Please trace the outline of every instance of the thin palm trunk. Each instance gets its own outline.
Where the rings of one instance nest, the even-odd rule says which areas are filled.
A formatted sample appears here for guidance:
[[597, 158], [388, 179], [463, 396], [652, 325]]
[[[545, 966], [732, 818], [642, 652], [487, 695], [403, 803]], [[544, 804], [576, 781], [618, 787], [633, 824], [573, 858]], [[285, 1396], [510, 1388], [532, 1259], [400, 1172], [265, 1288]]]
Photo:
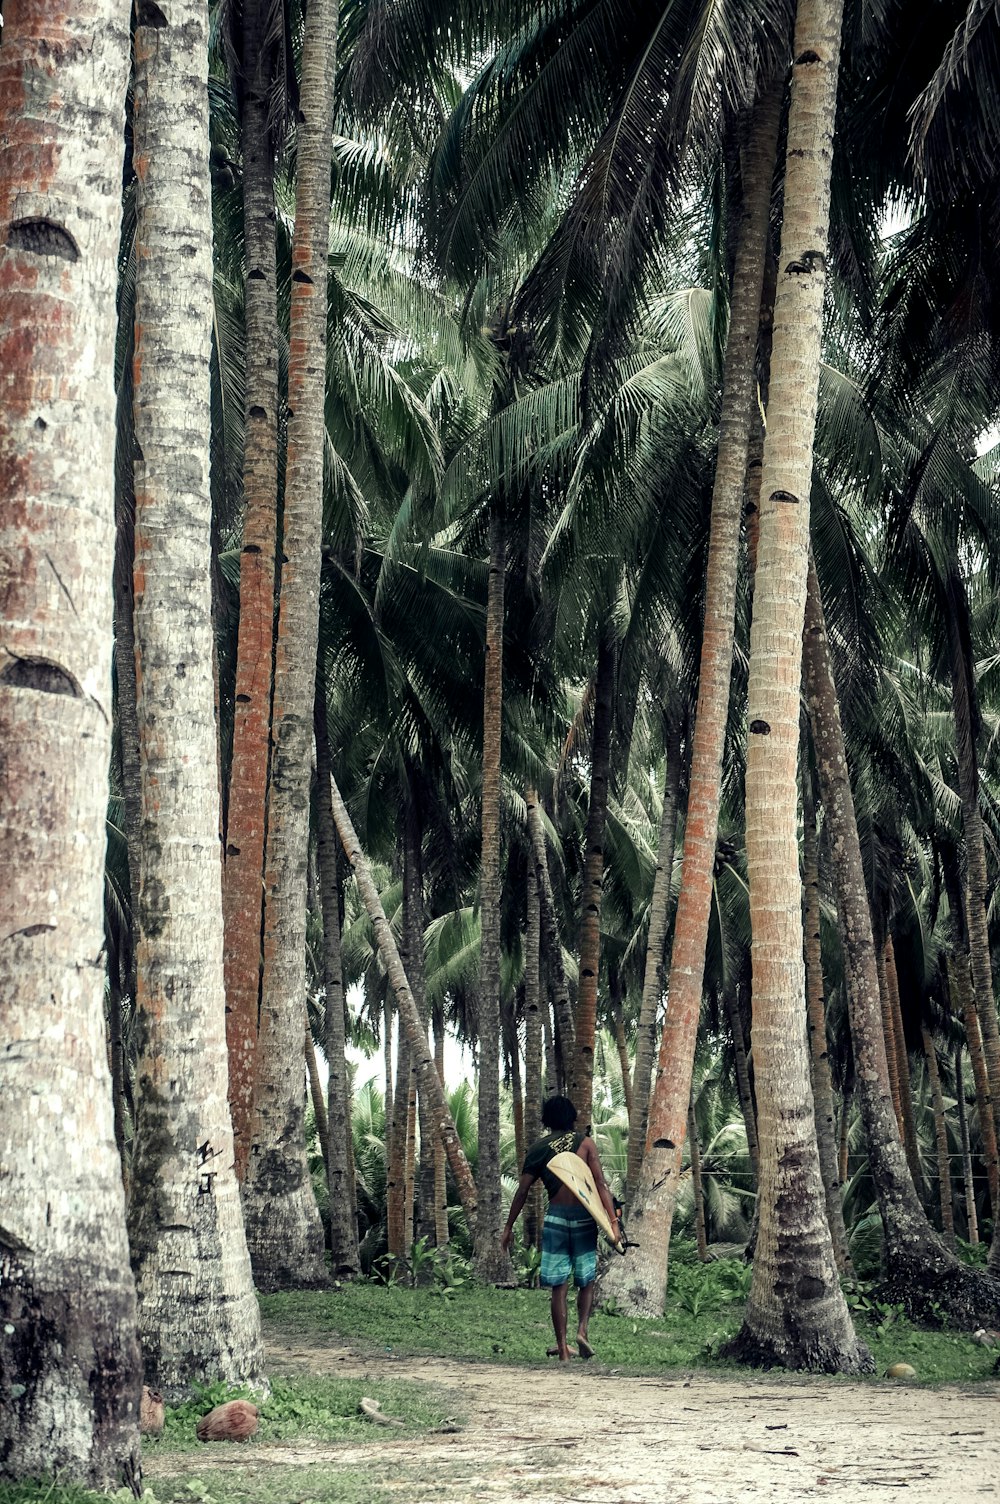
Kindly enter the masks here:
[[807, 1019], [817, 1137], [829, 1225], [838, 1269], [841, 1275], [851, 1272], [844, 1218], [835, 1133], [833, 1089], [829, 1063], [820, 928], [819, 846], [812, 770], [809, 760], [807, 738], [803, 737], [801, 768], [803, 819], [803, 872]]
[[356, 1209], [353, 1204], [354, 1177], [352, 1159], [350, 1078], [346, 1058], [346, 1020], [341, 945], [340, 887], [338, 865], [338, 843], [329, 794], [332, 765], [327, 722], [326, 674], [322, 670], [317, 676], [315, 712], [317, 861], [323, 926], [323, 974], [325, 994], [324, 1044], [328, 1067], [327, 1125], [324, 1146], [329, 1191], [331, 1267], [336, 1278], [351, 1278], [360, 1271]]
[[73, 7], [23, 0], [5, 6], [0, 63], [0, 360], [3, 385], [0, 420], [0, 739], [3, 760], [0, 839], [5, 879], [0, 891], [0, 1096], [3, 1125], [3, 1276], [0, 1280], [0, 1473], [6, 1479], [63, 1477], [97, 1489], [139, 1486], [138, 1400], [141, 1378], [120, 1162], [115, 1148], [104, 1014], [102, 905], [112, 719], [110, 622], [106, 592], [114, 558], [114, 318], [125, 89], [129, 73], [129, 6], [112, 0], [83, 0]]
[[544, 1040], [545, 1074], [545, 1095], [557, 1092], [560, 1082], [559, 1061], [555, 1030], [547, 994], [542, 994], [542, 1021]]
[[954, 1048], [954, 1071], [956, 1102], [962, 1157], [963, 1181], [968, 1243], [975, 1245], [979, 1242], [978, 1220], [972, 1164], [968, 1117], [963, 1075], [962, 1046], [959, 1042]]
[[[448, 1218], [446, 1172], [446, 1161], [444, 1147], [439, 1136], [435, 1135], [433, 1140], [434, 1156], [434, 1241], [438, 1248], [446, 1247], [450, 1238]], [[434, 1061], [439, 1078], [444, 1085], [445, 1059], [444, 1055], [445, 1039], [444, 1021], [440, 1011], [434, 1011]]]
[[746, 1131], [748, 1150], [751, 1161], [755, 1190], [759, 1180], [759, 1147], [756, 1124], [756, 1111], [751, 1088], [745, 1038], [736, 987], [727, 987], [723, 993], [733, 1046], [737, 1089]]
[[[415, 784], [412, 780], [404, 811], [403, 909], [401, 955], [426, 1038], [431, 1024], [426, 997], [423, 944], [424, 936], [424, 901], [422, 855], [422, 828]], [[432, 1108], [424, 1093], [419, 1093], [418, 1104], [420, 1140], [417, 1191], [417, 1236], [432, 1241], [434, 1236], [434, 1153], [436, 1137], [433, 1131]]]
[[701, 1168], [701, 1158], [693, 1096], [688, 1107], [687, 1132], [689, 1148], [697, 1253], [700, 1261], [706, 1262], [708, 1257], [705, 1208]]
[[[552, 985], [555, 1026], [558, 1034], [559, 1056], [564, 1065], [573, 1058], [575, 1037], [573, 1014], [563, 960], [563, 953], [548, 862], [544, 824], [539, 796], [534, 787], [528, 786], [525, 792], [528, 831], [530, 848], [529, 859], [533, 859], [540, 904], [541, 934], [544, 945], [548, 972]], [[566, 1084], [559, 1073], [554, 1074], [550, 1066], [548, 1073], [550, 1092], [560, 1089]]]
[[[528, 1147], [541, 1136], [543, 1044], [543, 1002], [547, 1014], [548, 1002], [542, 998], [540, 960], [541, 927], [540, 900], [534, 864], [529, 855], [526, 876], [526, 913], [524, 999], [525, 1029], [525, 1139]], [[541, 1231], [541, 1186], [536, 1183], [525, 1206], [524, 1239], [527, 1247], [539, 1246]]]
[[387, 1113], [388, 1130], [387, 1135], [388, 1148], [386, 1193], [387, 1213], [387, 1249], [391, 1259], [403, 1259], [406, 1255], [406, 1132], [411, 1076], [408, 1044], [404, 1032], [400, 1029], [397, 1041], [396, 1056], [395, 1085], [391, 1105], [391, 1116]]
[[518, 1033], [512, 1007], [508, 1005], [504, 1006], [503, 1028], [504, 1043], [508, 1064], [511, 1094], [516, 1159], [518, 1166], [523, 1163], [526, 1150], [524, 1098]]
[[[136, 660], [134, 626], [133, 576], [134, 564], [134, 512], [133, 449], [131, 429], [132, 383], [130, 371], [123, 371], [119, 387], [119, 444], [122, 451], [116, 457], [116, 471], [124, 471], [128, 478], [116, 491], [116, 540], [113, 578], [115, 646], [116, 714], [119, 735], [124, 822], [129, 871], [129, 974], [124, 984], [134, 1006], [136, 994], [136, 958], [139, 903], [139, 874], [141, 859], [141, 787], [139, 737], [136, 707]], [[129, 356], [134, 351], [133, 333], [128, 338]]]
[[601, 628], [597, 658], [589, 799], [586, 829], [579, 946], [579, 977], [575, 1027], [575, 1053], [570, 1094], [578, 1110], [580, 1125], [589, 1124], [592, 1109], [594, 1058], [600, 957], [601, 914], [604, 880], [604, 852], [609, 790], [616, 654], [609, 624]]
[[623, 1013], [623, 1002], [619, 977], [616, 969], [609, 978], [612, 1001], [612, 1020], [630, 1134], [634, 1108], [634, 1104], [631, 1080], [631, 1062]]
[[229, 779], [223, 888], [230, 1104], [233, 1119], [237, 1173], [242, 1182], [249, 1154], [260, 1002], [264, 864], [272, 697], [278, 503], [278, 341], [274, 183], [274, 146], [269, 120], [269, 83], [274, 64], [267, 45], [268, 0], [247, 0], [243, 7], [239, 97], [243, 191], [245, 357], [245, 436], [243, 462], [244, 515], [240, 559], [240, 585], [231, 766]]
[[500, 935], [501, 851], [500, 810], [505, 548], [505, 520], [502, 505], [496, 504], [491, 519], [485, 653], [482, 785], [482, 834], [480, 891], [481, 946], [478, 997], [479, 1080], [478, 1085], [478, 1158], [476, 1189], [478, 1207], [474, 1251], [477, 1273], [488, 1282], [513, 1282], [513, 1272], [509, 1257], [499, 1246], [503, 1216], [499, 1155], [499, 1077], [501, 1020]]
[[890, 933], [885, 940], [884, 957], [887, 994], [892, 1016], [903, 1130], [904, 1148], [911, 1174], [919, 1195], [923, 1196], [924, 1180], [917, 1139], [908, 1051], [906, 1043], [893, 941]]
[[304, 24], [296, 161], [296, 197], [292, 260], [288, 387], [288, 437], [283, 512], [283, 558], [274, 671], [270, 788], [265, 866], [262, 994], [249, 1154], [244, 1183], [244, 1215], [256, 1282], [263, 1290], [322, 1287], [327, 1281], [321, 1224], [309, 1174], [303, 1131], [301, 1055], [297, 1048], [299, 1010], [306, 991], [306, 897], [310, 775], [317, 654], [325, 431], [327, 284], [331, 142], [338, 15], [338, 0], [311, 0]]
[[885, 960], [885, 946], [878, 948], [876, 963], [882, 1025], [888, 1072], [890, 1092], [899, 1140], [902, 1144], [905, 1136], [899, 1078], [899, 1058], [895, 1034], [895, 1021], [889, 992]]
[[948, 1251], [928, 1221], [913, 1184], [893, 1116], [879, 994], [877, 956], [845, 746], [818, 579], [810, 565], [805, 644], [805, 684], [823, 806], [832, 849], [839, 855], [832, 867], [845, 963], [845, 978], [853, 1051], [855, 1089], [867, 1143], [869, 1163], [883, 1224], [888, 1284], [913, 1316], [939, 1320], [942, 1311], [962, 1324], [990, 1325], [1000, 1317], [1000, 1286], [966, 1268]]
[[384, 1105], [386, 1120], [388, 1124], [393, 1096], [393, 1075], [392, 1060], [393, 1038], [393, 1000], [391, 992], [387, 990], [383, 1006], [383, 1045], [384, 1067]]
[[329, 1122], [309, 1016], [308, 1009], [304, 1007], [304, 1021], [305, 1025], [304, 1046], [307, 1077], [316, 1125], [316, 1132], [325, 1171], [329, 1176]]
[[663, 1311], [669, 1240], [677, 1192], [701, 1000], [717, 840], [722, 760], [730, 694], [741, 517], [750, 433], [756, 401], [755, 358], [782, 92], [774, 86], [757, 108], [744, 164], [744, 200], [733, 278], [716, 470], [712, 499], [704, 618], [681, 875], [668, 986], [669, 1003], [661, 1039], [642, 1167], [630, 1208], [630, 1228], [641, 1247], [610, 1270], [602, 1286], [626, 1313], [658, 1315]]
[[956, 999], [965, 1030], [972, 1069], [980, 1131], [982, 1154], [986, 1170], [989, 1201], [994, 1224], [1000, 1214], [1000, 1162], [992, 1109], [992, 1099], [967, 955], [960, 949], [955, 956], [946, 958], [946, 966], [951, 996]]
[[405, 1032], [414, 1060], [419, 1090], [425, 1092], [433, 1110], [433, 1129], [443, 1142], [458, 1194], [470, 1227], [474, 1226], [476, 1215], [475, 1184], [452, 1118], [410, 987], [377, 889], [336, 782], [331, 779], [331, 798], [337, 830], [355, 876], [360, 894], [374, 931], [376, 944], [398, 1007], [401, 1032]]
[[838, 1161], [838, 1168], [839, 1178], [842, 1185], [847, 1183], [849, 1171], [849, 1141], [850, 1113], [853, 1100], [853, 1085], [845, 1085], [842, 1098]]
[[665, 740], [664, 789], [654, 879], [650, 903], [649, 922], [639, 1017], [636, 1032], [625, 1195], [626, 1203], [630, 1203], [640, 1173], [646, 1138], [652, 1070], [656, 1054], [658, 1018], [664, 995], [664, 978], [681, 766], [680, 728], [675, 717], [670, 723]]
[[403, 1239], [404, 1255], [408, 1256], [415, 1240], [415, 1208], [414, 1201], [417, 1151], [417, 1090], [415, 1076], [411, 1065], [409, 1076], [409, 1087], [406, 1098], [403, 1209]]
[[955, 1237], [948, 1137], [942, 1087], [936, 1049], [933, 1039], [925, 1022], [921, 1023], [921, 1035], [931, 1090], [935, 1135], [938, 1193], [942, 1232], [946, 1246], [954, 1252], [956, 1246]]

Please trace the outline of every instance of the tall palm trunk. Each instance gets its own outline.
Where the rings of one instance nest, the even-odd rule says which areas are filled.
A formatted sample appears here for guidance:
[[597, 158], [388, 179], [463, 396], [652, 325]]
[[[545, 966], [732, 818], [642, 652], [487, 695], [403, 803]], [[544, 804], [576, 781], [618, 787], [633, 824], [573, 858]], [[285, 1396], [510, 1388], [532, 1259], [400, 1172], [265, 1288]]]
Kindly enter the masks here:
[[[543, 1027], [540, 964], [540, 901], [534, 864], [529, 856], [526, 878], [526, 909], [524, 1002], [525, 1024], [525, 1140], [529, 1147], [541, 1134]], [[528, 1247], [538, 1246], [541, 1232], [540, 1211], [540, 1187], [536, 1186], [529, 1195], [525, 1210], [524, 1238]]]
[[[140, 6], [135, 38], [135, 156], [138, 178], [134, 395], [135, 461], [135, 626], [142, 813], [137, 970], [141, 1042], [129, 1228], [146, 1381], [172, 1403], [187, 1397], [195, 1384], [255, 1382], [262, 1369], [260, 1326], [242, 1221], [228, 1102], [219, 813], [211, 608], [211, 505], [209, 475], [212, 254], [208, 102], [208, 14], [206, 0], [176, 0], [147, 21]], [[297, 1012], [296, 1044], [301, 1061], [301, 1015]]]
[[942, 1232], [946, 1246], [954, 1252], [955, 1248], [954, 1214], [953, 1210], [948, 1137], [942, 1087], [936, 1049], [933, 1039], [925, 1022], [921, 1023], [921, 1035], [931, 1090], [935, 1134], [938, 1194]]
[[[529, 846], [529, 860], [533, 860], [540, 905], [541, 935], [544, 941], [548, 972], [552, 984], [554, 1013], [560, 1048], [559, 1052], [563, 1065], [573, 1059], [575, 1032], [573, 1014], [563, 960], [563, 953], [548, 863], [544, 825], [538, 792], [529, 785], [525, 792]], [[566, 1083], [548, 1069], [550, 1091], [561, 1089]]]
[[803, 737], [801, 768], [803, 816], [803, 870], [807, 1019], [818, 1149], [827, 1207], [827, 1215], [838, 1269], [842, 1276], [850, 1270], [851, 1262], [847, 1245], [835, 1134], [833, 1091], [828, 1052], [820, 926], [819, 851], [812, 769], [809, 763], [807, 738]]
[[755, 358], [782, 92], [777, 86], [766, 93], [755, 114], [744, 166], [744, 199], [734, 267], [716, 470], [712, 499], [703, 629], [679, 897], [675, 919], [666, 1015], [648, 1118], [644, 1159], [630, 1208], [630, 1229], [641, 1246], [610, 1269], [601, 1287], [628, 1314], [658, 1315], [663, 1311], [670, 1232], [676, 1199], [702, 993], [717, 837], [722, 763], [731, 682], [740, 527], [751, 425], [756, 406]]
[[523, 1163], [526, 1151], [524, 1117], [524, 1098], [518, 1032], [512, 1002], [503, 1004], [502, 1034], [510, 1081], [516, 1160], [518, 1165]]
[[395, 1083], [391, 1105], [391, 1117], [387, 1109], [387, 1172], [386, 1195], [387, 1221], [387, 1249], [391, 1259], [402, 1259], [406, 1257], [408, 1248], [406, 1237], [406, 1163], [407, 1121], [411, 1076], [409, 1048], [404, 1030], [400, 1029], [397, 1041]]
[[844, 1084], [842, 1099], [838, 1156], [838, 1171], [841, 1184], [846, 1184], [849, 1172], [849, 1143], [850, 1113], [853, 1100], [853, 1081]]
[[509, 1256], [499, 1247], [503, 1217], [499, 1155], [499, 1077], [501, 1021], [500, 936], [501, 864], [500, 800], [505, 551], [505, 520], [502, 505], [495, 504], [490, 525], [490, 551], [487, 599], [484, 690], [482, 790], [482, 842], [480, 892], [481, 947], [478, 998], [478, 1034], [479, 1038], [477, 1216], [474, 1256], [479, 1277], [494, 1283], [514, 1282]]
[[701, 1158], [693, 1095], [688, 1107], [687, 1132], [689, 1147], [697, 1253], [700, 1260], [706, 1263], [708, 1256], [705, 1207], [701, 1168]]
[[326, 1175], [329, 1176], [329, 1118], [321, 1080], [308, 1007], [304, 1006], [303, 1010], [304, 1026], [304, 1047], [308, 1085], [314, 1113], [317, 1137]]
[[751, 1088], [743, 1025], [736, 988], [731, 986], [724, 990], [724, 999], [733, 1045], [737, 1089], [747, 1137], [748, 1151], [751, 1162], [755, 1191], [759, 1180], [759, 1146], [756, 1128], [756, 1111]]
[[306, 986], [306, 888], [311, 750], [317, 653], [322, 521], [330, 166], [338, 0], [312, 0], [306, 15], [302, 51], [289, 345], [287, 461], [283, 513], [283, 559], [274, 676], [271, 776], [266, 852], [262, 998], [249, 1158], [244, 1183], [244, 1214], [256, 1281], [260, 1289], [313, 1288], [327, 1284], [321, 1224], [308, 1171], [303, 1132], [301, 1056], [293, 1045]]
[[878, 948], [876, 960], [876, 970], [878, 983], [881, 1015], [891, 1098], [900, 1142], [904, 1141], [905, 1134], [899, 1076], [899, 1056], [896, 1042], [895, 1019], [889, 992], [885, 959], [885, 945]]
[[103, 895], [107, 777], [111, 752], [111, 624], [106, 592], [114, 557], [114, 315], [124, 99], [128, 72], [130, 6], [110, 0], [82, 0], [73, 7], [17, 0], [6, 5], [0, 59], [0, 244], [0, 560], [0, 741], [3, 751], [0, 841], [5, 879], [0, 891], [0, 1095], [3, 1123], [3, 1274], [0, 1291], [0, 1475], [8, 1479], [64, 1475], [94, 1489], [125, 1484], [139, 1492], [138, 1396], [141, 1380], [121, 1172], [114, 1141], [103, 1000]]
[[[424, 966], [424, 898], [422, 856], [422, 828], [416, 788], [412, 779], [404, 810], [403, 911], [403, 930], [400, 951], [425, 1035], [429, 1032], [430, 1020], [426, 996]], [[435, 1224], [434, 1209], [434, 1152], [437, 1139], [433, 1129], [432, 1108], [423, 1092], [418, 1097], [420, 1141], [417, 1192], [417, 1236], [433, 1241]]]
[[983, 826], [979, 803], [979, 774], [976, 741], [978, 710], [971, 650], [964, 640], [963, 625], [968, 617], [964, 592], [956, 572], [950, 582], [951, 609], [947, 612], [947, 623], [963, 829], [966, 857], [965, 915], [974, 990], [992, 1106], [995, 1138], [1000, 1145], [1000, 1032], [993, 981], [987, 914], [989, 892]]
[[273, 65], [267, 43], [267, 25], [273, 0], [245, 0], [242, 18], [243, 47], [240, 62], [240, 132], [243, 172], [243, 223], [245, 266], [245, 437], [243, 463], [244, 516], [240, 560], [240, 593], [231, 768], [229, 776], [224, 878], [225, 962], [230, 1099], [239, 1179], [243, 1180], [249, 1154], [260, 1002], [263, 883], [271, 715], [278, 496], [278, 346], [273, 141], [269, 121], [269, 87]]
[[414, 1203], [416, 1156], [417, 1096], [415, 1076], [412, 1065], [408, 1073], [408, 1087], [404, 1120], [405, 1128], [403, 1211], [403, 1241], [404, 1257], [408, 1255], [415, 1239], [414, 1214]]
[[377, 889], [336, 782], [331, 779], [331, 800], [338, 833], [355, 876], [363, 903], [375, 933], [376, 944], [399, 1010], [400, 1031], [405, 1033], [413, 1057], [419, 1091], [425, 1092], [432, 1108], [434, 1131], [442, 1140], [458, 1193], [470, 1228], [474, 1227], [476, 1216], [475, 1184], [457, 1132], [402, 963]]
[[[435, 1134], [433, 1139], [434, 1157], [434, 1241], [438, 1248], [445, 1248], [450, 1240], [450, 1234], [448, 1216], [445, 1150], [439, 1135]], [[444, 1055], [445, 1039], [444, 1019], [439, 1010], [435, 1010], [433, 1023], [434, 1035], [434, 1060], [439, 1079], [444, 1085], [445, 1059]]]
[[817, 1150], [806, 1025], [802, 920], [797, 833], [797, 761], [813, 444], [819, 379], [833, 134], [836, 110], [843, 0], [798, 0], [785, 171], [784, 208], [761, 488], [760, 536], [752, 612], [748, 708], [749, 738], [746, 784], [746, 838], [753, 948], [753, 1042], [760, 1150], [759, 1223], [750, 1294], [733, 1351], [754, 1360], [834, 1371], [859, 1371], [872, 1360], [854, 1332], [837, 1276]]
[[967, 1109], [963, 1076], [962, 1046], [959, 1042], [954, 1048], [954, 1069], [956, 1104], [962, 1157], [963, 1181], [968, 1240], [970, 1244], [979, 1244], [978, 1221], [972, 1165]]
[[594, 1057], [600, 963], [600, 927], [604, 877], [604, 852], [609, 790], [616, 658], [615, 646], [609, 624], [603, 624], [599, 638], [595, 688], [595, 703], [591, 758], [591, 774], [586, 830], [579, 947], [579, 977], [575, 1029], [575, 1053], [570, 1094], [578, 1110], [581, 1127], [589, 1123], [592, 1109]]
[[992, 1108], [992, 1098], [967, 954], [961, 946], [955, 956], [945, 959], [950, 995], [955, 999], [965, 1030], [972, 1068], [978, 1112], [982, 1155], [986, 1170], [989, 1203], [995, 1224], [1000, 1213], [1000, 1162]]
[[903, 1128], [903, 1142], [909, 1168], [919, 1195], [923, 1195], [924, 1183], [917, 1138], [908, 1050], [906, 1043], [893, 941], [890, 932], [885, 939], [884, 956], [887, 994], [892, 1015], [899, 1087], [900, 1106]]
[[636, 1032], [626, 1178], [626, 1203], [630, 1202], [638, 1181], [645, 1145], [652, 1070], [656, 1049], [658, 1016], [664, 993], [665, 954], [674, 854], [681, 765], [680, 730], [675, 717], [670, 726], [666, 738], [664, 788], [653, 889], [651, 897], [641, 1003]]
[[839, 854], [832, 868], [845, 963], [845, 978], [855, 1072], [855, 1089], [865, 1133], [870, 1167], [883, 1224], [887, 1280], [913, 1316], [939, 1320], [942, 1310], [961, 1324], [990, 1325], [1000, 1319], [1000, 1287], [965, 1267], [948, 1251], [928, 1221], [913, 1184], [896, 1128], [890, 1096], [884, 1032], [882, 1028], [874, 937], [846, 753], [818, 579], [810, 565], [805, 640], [805, 684], [823, 806], [832, 849]]
[[317, 674], [315, 716], [317, 857], [323, 925], [323, 971], [325, 991], [325, 1052], [329, 1069], [327, 1095], [328, 1140], [325, 1154], [329, 1189], [331, 1268], [336, 1278], [351, 1278], [360, 1271], [357, 1221], [352, 1202], [353, 1168], [351, 1161], [351, 1092], [346, 1057], [345, 1002], [341, 950], [340, 889], [338, 867], [338, 843], [329, 795], [332, 767], [327, 725], [325, 672]]

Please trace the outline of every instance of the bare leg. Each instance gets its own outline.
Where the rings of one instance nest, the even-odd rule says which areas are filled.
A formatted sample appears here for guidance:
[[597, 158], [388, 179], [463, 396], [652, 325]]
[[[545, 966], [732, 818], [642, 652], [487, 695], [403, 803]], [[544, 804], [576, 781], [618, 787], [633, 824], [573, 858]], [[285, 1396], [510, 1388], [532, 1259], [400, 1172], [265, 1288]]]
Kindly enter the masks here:
[[551, 1315], [560, 1361], [567, 1361], [571, 1356], [567, 1344], [567, 1283], [552, 1287], [551, 1294]]
[[577, 1297], [578, 1329], [578, 1339], [580, 1343], [580, 1351], [583, 1352], [585, 1345], [589, 1347], [588, 1338], [588, 1324], [595, 1297], [596, 1281], [592, 1281], [578, 1290]]

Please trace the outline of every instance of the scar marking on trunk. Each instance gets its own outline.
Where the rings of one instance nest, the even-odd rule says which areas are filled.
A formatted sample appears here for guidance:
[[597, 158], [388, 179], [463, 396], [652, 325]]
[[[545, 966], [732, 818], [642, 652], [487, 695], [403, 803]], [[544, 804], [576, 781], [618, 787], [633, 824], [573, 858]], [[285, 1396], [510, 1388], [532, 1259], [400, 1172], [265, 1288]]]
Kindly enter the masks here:
[[770, 500], [774, 502], [780, 502], [798, 504], [799, 498], [792, 493], [784, 490], [776, 490], [770, 494]]
[[[46, 552], [45, 557], [62, 591], [70, 605], [74, 615], [78, 615], [76, 608], [71, 595], [50, 555]], [[44, 424], [43, 420], [39, 418], [38, 423]]]
[[303, 269], [299, 268], [292, 274], [292, 281], [302, 284], [313, 285], [313, 280]]
[[668, 1138], [659, 1138], [654, 1141], [652, 1146], [654, 1149], [671, 1150], [675, 1148], [674, 1142]]
[[79, 249], [72, 235], [62, 226], [47, 218], [33, 217], [14, 221], [8, 229], [7, 246], [11, 249], [42, 256], [48, 256], [74, 263], [79, 259]]
[[139, 26], [155, 29], [165, 29], [168, 25], [167, 19], [160, 7], [151, 0], [138, 0], [137, 9], [137, 21]]
[[58, 694], [81, 698], [82, 692], [78, 683], [70, 673], [59, 666], [44, 659], [32, 657], [13, 657], [0, 674], [0, 682], [10, 687], [32, 689], [46, 693]]
[[749, 730], [751, 734], [769, 735], [771, 730], [770, 724], [763, 720], [755, 720], [750, 723]]
[[9, 933], [4, 939], [9, 940], [19, 936], [23, 936], [29, 938], [33, 938], [56, 929], [55, 924], [45, 923], [39, 923], [24, 927]]
[[815, 64], [823, 61], [816, 52], [811, 50], [806, 50], [795, 59], [795, 65], [804, 65]]

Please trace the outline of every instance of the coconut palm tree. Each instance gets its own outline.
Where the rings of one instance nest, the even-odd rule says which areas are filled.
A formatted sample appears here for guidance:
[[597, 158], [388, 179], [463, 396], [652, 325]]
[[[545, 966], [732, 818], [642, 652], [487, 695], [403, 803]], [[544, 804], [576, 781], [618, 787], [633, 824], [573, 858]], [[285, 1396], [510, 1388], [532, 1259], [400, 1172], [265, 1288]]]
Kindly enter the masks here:
[[111, 730], [111, 639], [106, 587], [113, 561], [114, 292], [124, 102], [129, 63], [129, 6], [96, 0], [63, 11], [30, 2], [6, 8], [0, 63], [0, 129], [8, 146], [0, 162], [0, 304], [5, 380], [0, 410], [0, 461], [6, 480], [0, 547], [6, 563], [0, 621], [0, 723], [5, 765], [0, 841], [10, 879], [0, 900], [4, 940], [0, 950], [0, 1014], [7, 1043], [1, 1069], [5, 1108], [4, 1277], [0, 1290], [0, 1379], [6, 1396], [0, 1415], [0, 1475], [13, 1480], [61, 1473], [89, 1487], [139, 1486], [138, 1403], [141, 1374], [120, 1167], [114, 1143], [103, 1011], [102, 890]]

